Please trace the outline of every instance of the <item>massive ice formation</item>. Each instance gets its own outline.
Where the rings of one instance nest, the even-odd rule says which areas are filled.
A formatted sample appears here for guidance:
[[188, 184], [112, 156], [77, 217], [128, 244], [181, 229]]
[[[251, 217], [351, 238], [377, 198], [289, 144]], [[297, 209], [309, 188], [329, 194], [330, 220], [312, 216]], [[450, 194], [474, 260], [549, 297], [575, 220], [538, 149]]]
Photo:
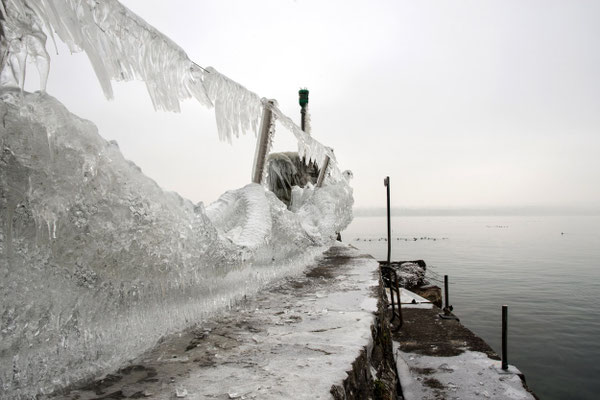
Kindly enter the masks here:
[[296, 152], [285, 152], [281, 153], [273, 153], [269, 154], [267, 162], [267, 172], [266, 183], [268, 188], [271, 192], [275, 193], [277, 197], [289, 207], [292, 207], [292, 197], [293, 193], [292, 189], [295, 185], [303, 189], [309, 185], [315, 185], [318, 180], [319, 171], [314, 163], [306, 163]]
[[[345, 175], [340, 173], [331, 150], [306, 133], [274, 105], [208, 66], [206, 70], [190, 60], [181, 48], [115, 0], [0, 0], [0, 66], [2, 86], [0, 93], [0, 307], [0, 398], [32, 398], [117, 366], [154, 344], [159, 337], [187, 326], [280, 277], [298, 272], [331, 244], [351, 220], [352, 192]], [[112, 96], [111, 80], [143, 79], [156, 109], [179, 111], [181, 101], [192, 97], [215, 110], [219, 135], [224, 141], [249, 130], [256, 131], [264, 107], [270, 107], [276, 120], [298, 139], [298, 159], [320, 167], [328, 156], [330, 160], [326, 184], [321, 188], [292, 186], [287, 206], [262, 185], [252, 184], [228, 192], [208, 207], [190, 202], [173, 193], [163, 191], [134, 164], [124, 159], [115, 143], [102, 140], [93, 124], [73, 115], [44, 91], [49, 65], [45, 34], [55, 34], [73, 50], [87, 53], [107, 98]], [[23, 91], [27, 62], [33, 60], [41, 76], [41, 92], [32, 95]], [[272, 168], [272, 174], [284, 170]]]
[[0, 295], [0, 389], [2, 398], [46, 393], [74, 381], [117, 366], [150, 346], [163, 335], [183, 328], [280, 277], [297, 272], [333, 242], [336, 232], [343, 230], [351, 219], [352, 194], [346, 180], [332, 182], [322, 188], [295, 188], [292, 211], [262, 186], [253, 184], [226, 193], [212, 205], [193, 204], [171, 192], [164, 192], [133, 163], [124, 159], [115, 143], [103, 140], [92, 123], [72, 115], [55, 99], [43, 93], [21, 95], [19, 90], [3, 90], [0, 94], [0, 144]]

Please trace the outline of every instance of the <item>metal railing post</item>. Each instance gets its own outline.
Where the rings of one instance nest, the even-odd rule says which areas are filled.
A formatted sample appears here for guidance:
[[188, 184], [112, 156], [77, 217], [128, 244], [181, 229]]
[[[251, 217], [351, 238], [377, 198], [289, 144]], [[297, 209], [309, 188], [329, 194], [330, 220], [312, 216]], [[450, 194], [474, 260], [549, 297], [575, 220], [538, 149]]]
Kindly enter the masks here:
[[390, 321], [391, 322], [393, 322], [394, 321], [396, 317], [394, 293], [394, 289], [393, 285], [395, 284], [390, 277], [389, 282], [389, 289], [392, 306], [392, 317]]
[[449, 310], [449, 305], [450, 307], [449, 300], [449, 288], [448, 275], [444, 275], [444, 295], [445, 301], [444, 306], [444, 310]]
[[273, 114], [270, 106], [275, 105], [275, 100], [270, 99], [263, 107], [263, 113], [260, 131], [257, 139], [257, 143], [255, 151], [254, 163], [252, 173], [252, 182], [255, 183], [261, 184], [264, 173], [265, 164], [271, 138], [271, 133], [273, 121]]
[[390, 179], [388, 175], [384, 180], [384, 185], [386, 186], [387, 190], [387, 235], [388, 239], [387, 244], [387, 261], [388, 265], [390, 264], [391, 260], [391, 230], [390, 207]]
[[507, 305], [503, 305], [502, 308], [502, 370], [508, 370], [507, 351]]
[[401, 299], [399, 280], [398, 276], [399, 275], [395, 274], [395, 282], [397, 298], [398, 308], [398, 312], [399, 324], [396, 329], [399, 329], [403, 324], [402, 306]]
[[319, 172], [319, 175], [317, 180], [316, 187], [322, 187], [330, 161], [330, 159], [329, 155], [326, 155], [322, 166]]

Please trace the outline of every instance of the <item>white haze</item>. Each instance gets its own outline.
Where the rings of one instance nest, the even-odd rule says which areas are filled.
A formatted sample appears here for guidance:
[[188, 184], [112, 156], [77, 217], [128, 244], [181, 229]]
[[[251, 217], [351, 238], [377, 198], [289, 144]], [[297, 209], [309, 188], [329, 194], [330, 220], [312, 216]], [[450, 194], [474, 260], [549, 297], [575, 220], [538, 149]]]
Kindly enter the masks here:
[[[296, 92], [301, 86], [310, 88], [313, 135], [334, 148], [341, 167], [353, 170], [356, 205], [360, 207], [384, 206], [383, 176], [391, 175], [394, 204], [407, 207], [564, 206], [588, 208], [600, 207], [600, 135], [600, 42], [600, 3], [593, 1], [386, 1], [368, 2], [346, 1], [172, 1], [124, 0], [125, 5], [179, 44], [197, 64], [214, 67], [261, 96], [277, 99], [283, 113], [300, 116]], [[105, 138], [117, 140], [123, 153], [166, 189], [173, 190], [194, 201], [211, 202], [228, 189], [249, 183], [255, 140], [250, 134], [230, 144], [218, 140], [213, 112], [193, 102], [184, 102], [181, 114], [155, 112], [143, 84], [136, 82], [115, 85], [115, 101], [107, 102], [84, 54], [70, 55], [66, 47], [59, 44], [60, 56], [55, 56], [49, 40], [52, 60], [48, 90], [75, 113], [94, 122]], [[282, 128], [275, 137], [275, 150], [295, 150], [295, 139]], [[29, 77], [28, 90], [37, 90], [35, 77]]]

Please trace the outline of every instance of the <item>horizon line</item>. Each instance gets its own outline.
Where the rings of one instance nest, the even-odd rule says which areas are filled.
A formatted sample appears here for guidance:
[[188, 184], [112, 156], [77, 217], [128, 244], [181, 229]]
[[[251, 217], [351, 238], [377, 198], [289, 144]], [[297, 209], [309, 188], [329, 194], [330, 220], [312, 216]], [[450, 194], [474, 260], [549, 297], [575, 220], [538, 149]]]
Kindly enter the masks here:
[[[600, 216], [600, 206], [444, 206], [438, 206], [434, 207], [391, 207], [391, 213], [404, 216], [450, 216], [454, 215], [461, 216], [491, 216], [495, 215], [510, 216]], [[353, 213], [355, 217], [368, 216], [386, 216], [386, 207], [364, 207], [360, 206], [354, 208]]]

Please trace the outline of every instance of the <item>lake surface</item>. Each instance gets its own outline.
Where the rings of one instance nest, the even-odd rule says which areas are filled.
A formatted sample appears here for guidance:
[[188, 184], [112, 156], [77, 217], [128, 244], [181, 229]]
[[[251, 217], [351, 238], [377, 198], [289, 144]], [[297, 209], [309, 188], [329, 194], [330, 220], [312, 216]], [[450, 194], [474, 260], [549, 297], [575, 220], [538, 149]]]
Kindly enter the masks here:
[[[508, 360], [525, 374], [528, 384], [542, 400], [561, 399], [600, 399], [600, 270], [600, 217], [570, 216], [566, 217], [484, 216], [450, 216], [414, 217], [392, 217], [392, 261], [424, 259], [434, 280], [449, 274], [450, 288], [450, 302], [462, 323], [484, 339], [499, 353], [501, 349], [501, 305], [508, 304], [509, 344]], [[381, 260], [387, 258], [386, 217], [357, 217], [342, 235], [345, 241]]]

